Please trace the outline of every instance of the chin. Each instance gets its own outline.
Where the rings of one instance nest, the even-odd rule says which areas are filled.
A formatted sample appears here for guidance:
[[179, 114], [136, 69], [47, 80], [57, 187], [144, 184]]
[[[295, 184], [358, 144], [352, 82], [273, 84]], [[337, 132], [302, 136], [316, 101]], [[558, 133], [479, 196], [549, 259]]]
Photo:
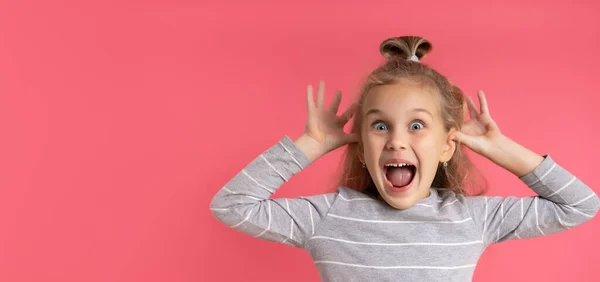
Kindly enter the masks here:
[[422, 199], [421, 194], [421, 189], [418, 185], [418, 181], [417, 177], [413, 177], [413, 178], [409, 184], [400, 188], [395, 187], [386, 180], [380, 181], [378, 188], [379, 192], [384, 200], [391, 206], [397, 209], [407, 209], [411, 207], [416, 203]]

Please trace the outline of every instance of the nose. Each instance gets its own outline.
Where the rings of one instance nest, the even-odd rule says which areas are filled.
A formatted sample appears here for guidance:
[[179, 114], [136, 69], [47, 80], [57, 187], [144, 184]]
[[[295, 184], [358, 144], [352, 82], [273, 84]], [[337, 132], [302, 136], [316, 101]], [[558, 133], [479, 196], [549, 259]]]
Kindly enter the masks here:
[[389, 135], [389, 137], [387, 141], [386, 148], [390, 150], [402, 150], [407, 148], [407, 141], [408, 136], [405, 135], [407, 134], [403, 134], [400, 132], [393, 132], [393, 133]]

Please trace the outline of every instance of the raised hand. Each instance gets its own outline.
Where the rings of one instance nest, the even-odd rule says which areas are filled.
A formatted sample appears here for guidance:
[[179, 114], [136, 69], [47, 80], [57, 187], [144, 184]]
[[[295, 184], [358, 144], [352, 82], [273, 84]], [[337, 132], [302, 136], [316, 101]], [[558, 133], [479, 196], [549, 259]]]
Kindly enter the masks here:
[[344, 145], [358, 141], [357, 135], [353, 133], [348, 133], [344, 132], [344, 127], [355, 113], [358, 107], [356, 103], [348, 107], [339, 117], [337, 114], [341, 99], [341, 92], [337, 91], [328, 109], [325, 104], [325, 84], [320, 80], [317, 92], [316, 103], [314, 98], [312, 85], [307, 85], [307, 95], [306, 93], [308, 116], [304, 135], [297, 140], [297, 145], [301, 145], [301, 149], [309, 156], [309, 159], [313, 160], [331, 151]]
[[540, 155], [522, 146], [501, 133], [498, 127], [491, 117], [489, 111], [486, 99], [484, 93], [480, 90], [478, 93], [481, 111], [478, 113], [473, 100], [469, 98], [467, 100], [467, 105], [471, 118], [470, 120], [464, 123], [460, 131], [453, 132], [453, 139], [464, 144], [472, 150], [488, 159], [519, 177], [531, 172], [545, 159]]
[[468, 107], [469, 114], [471, 119], [465, 122], [462, 127], [461, 130], [454, 133], [454, 140], [458, 141], [477, 153], [486, 157], [489, 157], [495, 143], [502, 135], [497, 125], [490, 115], [486, 99], [484, 93], [480, 90], [478, 93], [478, 97], [480, 104], [480, 112], [478, 112], [474, 102], [470, 97], [467, 97], [466, 107]]

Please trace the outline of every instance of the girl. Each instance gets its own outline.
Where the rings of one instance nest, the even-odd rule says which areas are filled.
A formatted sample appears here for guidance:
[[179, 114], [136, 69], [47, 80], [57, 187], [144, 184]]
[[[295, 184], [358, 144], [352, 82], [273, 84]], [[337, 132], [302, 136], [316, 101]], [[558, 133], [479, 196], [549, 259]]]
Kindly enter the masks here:
[[[325, 105], [323, 81], [319, 85], [315, 104], [311, 85], [307, 90], [308, 117], [305, 133], [293, 141], [287, 135], [261, 154], [225, 185], [213, 198], [210, 209], [218, 220], [234, 229], [259, 238], [305, 249], [310, 253], [323, 281], [471, 281], [477, 261], [488, 245], [502, 241], [548, 235], [578, 226], [594, 217], [600, 205], [599, 197], [588, 186], [559, 165], [548, 155], [539, 155], [521, 146], [502, 134], [490, 115], [484, 93], [479, 91], [480, 110], [441, 74], [419, 61], [431, 50], [431, 44], [423, 38], [406, 36], [388, 39], [381, 44], [380, 51], [387, 60], [369, 76], [357, 102], [337, 117], [341, 96], [338, 91], [328, 109]], [[308, 197], [270, 199], [271, 195], [286, 181], [325, 154], [347, 144], [343, 178], [336, 192]], [[466, 195], [465, 182], [469, 162], [461, 146], [465, 146], [511, 172], [539, 196], [522, 198], [475, 195]], [[354, 121], [351, 133], [345, 133], [342, 128], [354, 116]], [[467, 108], [472, 119], [464, 121]]]

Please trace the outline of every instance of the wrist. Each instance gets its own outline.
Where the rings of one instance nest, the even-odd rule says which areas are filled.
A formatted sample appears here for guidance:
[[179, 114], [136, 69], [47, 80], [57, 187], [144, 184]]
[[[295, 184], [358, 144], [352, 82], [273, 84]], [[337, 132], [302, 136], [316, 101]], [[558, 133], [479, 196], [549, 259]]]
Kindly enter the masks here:
[[304, 134], [294, 140], [294, 143], [299, 150], [312, 162], [316, 160], [325, 154], [323, 149], [321, 145], [315, 140], [309, 136]]
[[511, 145], [509, 144], [513, 141], [512, 140], [506, 136], [502, 134], [499, 134], [498, 136], [494, 138], [492, 142], [492, 146], [490, 146], [490, 149], [487, 157], [491, 160], [494, 161], [499, 159], [510, 149], [508, 149]]

